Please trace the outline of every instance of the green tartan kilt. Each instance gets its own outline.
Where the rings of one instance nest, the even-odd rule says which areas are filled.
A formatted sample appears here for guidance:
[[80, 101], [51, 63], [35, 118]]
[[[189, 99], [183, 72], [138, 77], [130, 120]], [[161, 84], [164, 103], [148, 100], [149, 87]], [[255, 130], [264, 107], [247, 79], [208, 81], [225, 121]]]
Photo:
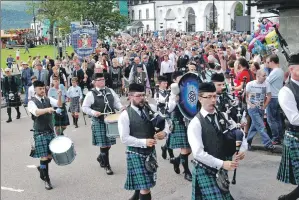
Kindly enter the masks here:
[[101, 121], [93, 117], [92, 120], [92, 126], [91, 124], [92, 132], [92, 144], [96, 146], [105, 147], [111, 146], [115, 144], [116, 144], [116, 138], [107, 137], [106, 134], [106, 125], [104, 121]]
[[294, 132], [286, 131], [286, 133], [284, 137], [283, 146], [283, 150], [280, 164], [277, 176], [277, 179], [285, 183], [290, 183], [295, 185], [299, 185], [299, 141], [287, 135], [286, 134], [289, 134], [294, 136], [295, 137], [299, 138], [299, 133]]
[[61, 114], [54, 113], [54, 126], [66, 126], [70, 125], [70, 124], [67, 111], [65, 107], [62, 110]]
[[46, 157], [49, 155], [51, 155], [51, 152], [49, 146], [50, 142], [55, 138], [55, 136], [54, 132], [37, 132], [35, 131], [33, 136], [35, 145], [35, 152], [33, 156], [32, 154], [32, 157], [37, 158]]
[[182, 122], [175, 118], [172, 118], [173, 122], [173, 130], [171, 134], [169, 136], [169, 148], [171, 149], [186, 148], [190, 148], [190, 146], [188, 140], [187, 134], [187, 130], [183, 122]]
[[[155, 174], [153, 173], [148, 172], [145, 167], [145, 162], [146, 158], [134, 153], [126, 152], [127, 158], [127, 175], [126, 182], [124, 188], [127, 190], [142, 190], [149, 189], [155, 186], [156, 182], [154, 178]], [[154, 149], [153, 154], [156, 158], [156, 152]], [[130, 147], [127, 147], [128, 150], [130, 150]]]
[[211, 170], [205, 169], [199, 166], [195, 166], [192, 173], [192, 200], [233, 200], [233, 198], [230, 193], [231, 192], [224, 193], [220, 190], [217, 184], [216, 179], [216, 173]]

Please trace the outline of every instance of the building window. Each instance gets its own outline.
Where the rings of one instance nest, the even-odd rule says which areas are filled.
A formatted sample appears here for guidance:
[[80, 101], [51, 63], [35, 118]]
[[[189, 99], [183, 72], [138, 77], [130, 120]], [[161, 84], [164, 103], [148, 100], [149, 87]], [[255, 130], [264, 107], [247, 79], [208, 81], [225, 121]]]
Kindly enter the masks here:
[[146, 9], [146, 19], [149, 19], [149, 9]]
[[142, 12], [143, 11], [139, 10], [139, 20], [142, 19]]
[[149, 25], [146, 25], [146, 31], [149, 31]]
[[135, 14], [133, 9], [131, 15], [132, 13], [132, 18], [131, 16], [132, 20], [135, 20]]

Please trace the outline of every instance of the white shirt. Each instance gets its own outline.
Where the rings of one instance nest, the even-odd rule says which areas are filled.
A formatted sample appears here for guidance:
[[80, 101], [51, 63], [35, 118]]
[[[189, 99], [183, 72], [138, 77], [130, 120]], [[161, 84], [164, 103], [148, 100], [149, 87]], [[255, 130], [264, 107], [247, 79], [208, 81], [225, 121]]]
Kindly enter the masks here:
[[29, 87], [28, 90], [28, 100], [31, 100], [33, 96], [34, 98], [35, 95], [34, 86], [33, 85]]
[[[299, 126], [299, 112], [297, 107], [297, 103], [299, 103], [299, 102], [296, 102], [295, 97], [293, 93], [288, 87], [284, 86], [279, 92], [278, 96], [278, 100], [281, 107], [289, 121], [291, 125]], [[295, 81], [294, 79], [290, 79], [296, 84], [299, 85], [299, 81]]]
[[176, 100], [177, 96], [178, 95], [176, 95], [171, 92], [171, 94], [169, 98], [168, 107], [168, 112], [170, 113], [174, 110], [178, 103]]
[[[31, 100], [28, 103], [28, 111], [34, 115], [35, 116], [37, 116], [36, 112], [38, 109], [35, 103]], [[50, 99], [50, 103], [52, 107], [58, 107], [58, 100], [55, 99], [51, 97], [47, 97]], [[36, 95], [35, 94], [35, 98], [41, 102], [41, 97], [40, 97]]]
[[[194, 117], [190, 122], [187, 131], [188, 140], [191, 147], [193, 153], [193, 157], [197, 160], [203, 163], [208, 166], [212, 167], [213, 168], [220, 169], [223, 165], [223, 160], [216, 158], [204, 151], [204, 147], [202, 139], [202, 129], [200, 121], [197, 117]], [[240, 152], [245, 151], [246, 149], [247, 142], [244, 140], [246, 140], [244, 135], [242, 144], [240, 148]], [[209, 114], [207, 111], [202, 108], [199, 112], [205, 117]], [[217, 124], [217, 119], [216, 122]]]
[[[130, 135], [130, 122], [129, 118], [128, 113], [125, 109], [120, 115], [119, 119], [118, 120], [118, 128], [121, 142], [127, 146], [143, 148], [147, 148], [146, 143], [146, 139], [139, 139]], [[131, 104], [131, 106], [140, 116], [141, 114], [140, 109]], [[165, 129], [162, 131], [165, 132], [167, 134], [169, 134], [169, 128], [167, 123], [165, 123]]]
[[[94, 96], [92, 91], [89, 91], [86, 95], [83, 102], [82, 107], [82, 111], [87, 114], [95, 117], [95, 113], [98, 111], [96, 111], [92, 109], [91, 110], [91, 106], [94, 102]], [[121, 110], [122, 106], [123, 107], [120, 101], [120, 99], [118, 95], [117, 95], [113, 89], [109, 88], [111, 93], [112, 94], [114, 99], [114, 103], [113, 107], [118, 110]], [[99, 91], [101, 89], [99, 88], [95, 88]]]
[[165, 73], [173, 73], [175, 70], [174, 66], [171, 60], [167, 60], [169, 61], [163, 61], [161, 64], [160, 74], [161, 76]]
[[[134, 65], [131, 69], [129, 75], [129, 82], [130, 84], [133, 83], [134, 79], [134, 71], [135, 69], [133, 68], [137, 68], [137, 65]], [[150, 88], [150, 86], [148, 76], [147, 70], [145, 65], [143, 63], [143, 72], [147, 73], [146, 74], [146, 87], [149, 88]]]
[[159, 98], [157, 97], [157, 93], [155, 93], [154, 98], [156, 102], [161, 103], [165, 103], [165, 102], [167, 95], [164, 97], [163, 96], [161, 93], [165, 91], [160, 89], [159, 90]]
[[79, 95], [81, 101], [83, 98], [82, 91], [80, 87], [79, 86], [73, 87], [75, 86], [71, 86], [67, 91], [67, 97], [70, 98], [78, 97]]

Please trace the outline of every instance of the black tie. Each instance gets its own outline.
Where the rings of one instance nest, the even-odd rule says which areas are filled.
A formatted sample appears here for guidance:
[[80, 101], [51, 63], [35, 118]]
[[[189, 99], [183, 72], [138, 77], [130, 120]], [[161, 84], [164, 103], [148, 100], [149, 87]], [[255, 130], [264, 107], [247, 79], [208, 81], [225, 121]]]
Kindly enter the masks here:
[[45, 102], [44, 98], [41, 98], [41, 101], [44, 108], [45, 108]]
[[220, 131], [215, 121], [215, 114], [208, 114], [208, 115], [210, 118], [212, 126], [214, 127], [217, 132]]
[[147, 118], [142, 108], [139, 108], [139, 110], [141, 114], [140, 115], [143, 121], [144, 119], [144, 122]]

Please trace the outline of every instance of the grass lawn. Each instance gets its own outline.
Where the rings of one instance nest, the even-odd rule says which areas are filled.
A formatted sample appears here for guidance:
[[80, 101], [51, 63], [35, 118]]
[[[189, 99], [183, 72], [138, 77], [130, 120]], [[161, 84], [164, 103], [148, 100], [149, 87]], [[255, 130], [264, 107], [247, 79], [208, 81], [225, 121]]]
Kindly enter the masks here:
[[[38, 55], [41, 56], [41, 60], [46, 55], [50, 56], [51, 58], [55, 58], [58, 52], [53, 45], [43, 45], [32, 48], [29, 48], [29, 54], [28, 53], [24, 54], [25, 50], [25, 48], [20, 48], [20, 61], [26, 61], [27, 63], [28, 59], [29, 55], [30, 55], [33, 57]], [[6, 60], [9, 55], [13, 55], [12, 56], [16, 61], [16, 52], [17, 48], [13, 48], [15, 49], [1, 49], [1, 68], [6, 68]], [[67, 51], [69, 54], [69, 55], [73, 52], [73, 48], [71, 47], [67, 47]], [[53, 54], [56, 53], [56, 55]]]

